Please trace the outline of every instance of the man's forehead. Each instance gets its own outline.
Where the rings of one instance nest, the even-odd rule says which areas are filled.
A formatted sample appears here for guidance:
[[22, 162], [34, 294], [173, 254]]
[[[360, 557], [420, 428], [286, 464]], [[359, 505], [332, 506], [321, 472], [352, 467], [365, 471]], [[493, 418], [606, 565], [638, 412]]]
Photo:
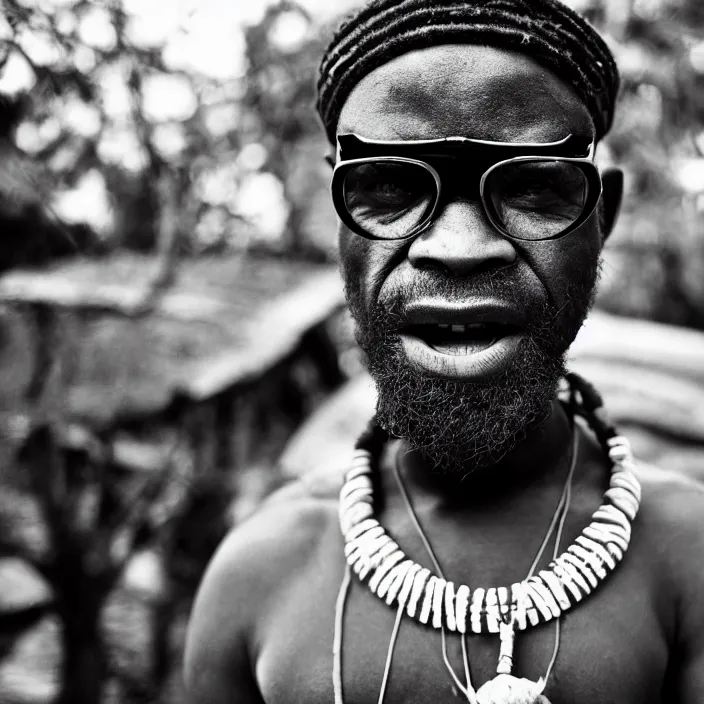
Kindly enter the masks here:
[[573, 90], [547, 69], [523, 54], [491, 47], [471, 45], [442, 45], [405, 54], [376, 69], [361, 80], [343, 106], [337, 133], [354, 132], [370, 139], [429, 139], [451, 136], [462, 136], [499, 141], [554, 141], [571, 134], [593, 137], [594, 129], [588, 110]]

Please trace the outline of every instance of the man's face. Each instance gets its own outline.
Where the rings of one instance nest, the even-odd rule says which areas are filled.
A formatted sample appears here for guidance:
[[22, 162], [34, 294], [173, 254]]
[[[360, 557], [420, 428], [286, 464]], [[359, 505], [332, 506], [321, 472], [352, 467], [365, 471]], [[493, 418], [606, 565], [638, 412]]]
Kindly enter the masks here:
[[[357, 336], [379, 391], [378, 419], [393, 434], [407, 438], [439, 470], [468, 471], [494, 463], [515, 446], [529, 427], [545, 417], [564, 368], [564, 356], [591, 305], [602, 243], [596, 215], [564, 238], [548, 241], [512, 241], [492, 228], [476, 198], [457, 196], [447, 202], [430, 227], [414, 239], [388, 242], [365, 239], [341, 225], [339, 234], [342, 270], [351, 311], [357, 325]], [[446, 45], [405, 54], [374, 71], [360, 82], [344, 105], [337, 131], [376, 140], [425, 140], [456, 136], [502, 142], [556, 142], [571, 134], [593, 138], [594, 128], [586, 108], [566, 85], [528, 57], [513, 52], [471, 45]]]

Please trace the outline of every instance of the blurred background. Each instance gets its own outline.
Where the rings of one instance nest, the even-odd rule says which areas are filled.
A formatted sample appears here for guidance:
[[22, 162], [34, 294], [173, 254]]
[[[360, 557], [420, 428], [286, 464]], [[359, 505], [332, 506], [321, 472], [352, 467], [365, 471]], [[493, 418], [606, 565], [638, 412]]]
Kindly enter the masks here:
[[[332, 27], [354, 0], [0, 0], [0, 656], [1, 703], [182, 703], [179, 679], [185, 621], [204, 567], [225, 531], [247, 517], [270, 492], [302, 471], [345, 462], [353, 438], [373, 409], [373, 392], [353, 343], [336, 268], [336, 221], [328, 199], [327, 148], [313, 110], [315, 69]], [[641, 458], [704, 478], [704, 5], [698, 0], [570, 0], [605, 33], [622, 70], [623, 86], [616, 125], [597, 155], [602, 165], [618, 164], [626, 171], [626, 195], [620, 225], [607, 246], [597, 309], [574, 346], [574, 365], [603, 389], [611, 412], [631, 436]]]

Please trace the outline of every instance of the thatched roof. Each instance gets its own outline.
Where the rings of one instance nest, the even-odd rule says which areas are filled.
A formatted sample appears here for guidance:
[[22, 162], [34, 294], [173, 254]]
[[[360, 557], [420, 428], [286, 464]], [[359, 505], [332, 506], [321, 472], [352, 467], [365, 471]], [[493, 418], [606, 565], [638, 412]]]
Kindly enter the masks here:
[[338, 273], [334, 267], [282, 260], [236, 256], [209, 256], [180, 262], [175, 281], [146, 315], [136, 314], [158, 264], [152, 257], [124, 253], [101, 259], [78, 259], [40, 271], [13, 271], [0, 279], [0, 300], [11, 305], [12, 325], [7, 325], [10, 338], [21, 342], [5, 347], [11, 356], [0, 361], [0, 367], [9, 373], [0, 373], [0, 391], [9, 386], [4, 404], [12, 406], [29, 383], [35, 350], [31, 341], [36, 334], [29, 305], [44, 304], [57, 314], [59, 340], [52, 343], [65, 363], [65, 408], [69, 418], [105, 427], [119, 419], [161, 412], [179, 395], [199, 401], [257, 377], [286, 357], [297, 346], [303, 335], [342, 306], [343, 298]]

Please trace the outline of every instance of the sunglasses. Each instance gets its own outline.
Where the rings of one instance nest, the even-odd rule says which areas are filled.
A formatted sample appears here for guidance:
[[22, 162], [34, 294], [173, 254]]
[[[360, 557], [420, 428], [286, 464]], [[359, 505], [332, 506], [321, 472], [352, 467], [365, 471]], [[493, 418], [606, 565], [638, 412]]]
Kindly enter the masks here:
[[558, 142], [537, 144], [492, 142], [461, 137], [416, 141], [387, 141], [367, 140], [353, 134], [339, 135], [331, 188], [333, 204], [342, 222], [354, 233], [372, 240], [403, 240], [416, 237], [430, 227], [448, 203], [459, 199], [480, 203], [489, 222], [502, 236], [521, 241], [553, 240], [564, 236], [580, 227], [592, 214], [602, 193], [601, 177], [593, 161], [595, 147], [591, 139], [571, 135]]

